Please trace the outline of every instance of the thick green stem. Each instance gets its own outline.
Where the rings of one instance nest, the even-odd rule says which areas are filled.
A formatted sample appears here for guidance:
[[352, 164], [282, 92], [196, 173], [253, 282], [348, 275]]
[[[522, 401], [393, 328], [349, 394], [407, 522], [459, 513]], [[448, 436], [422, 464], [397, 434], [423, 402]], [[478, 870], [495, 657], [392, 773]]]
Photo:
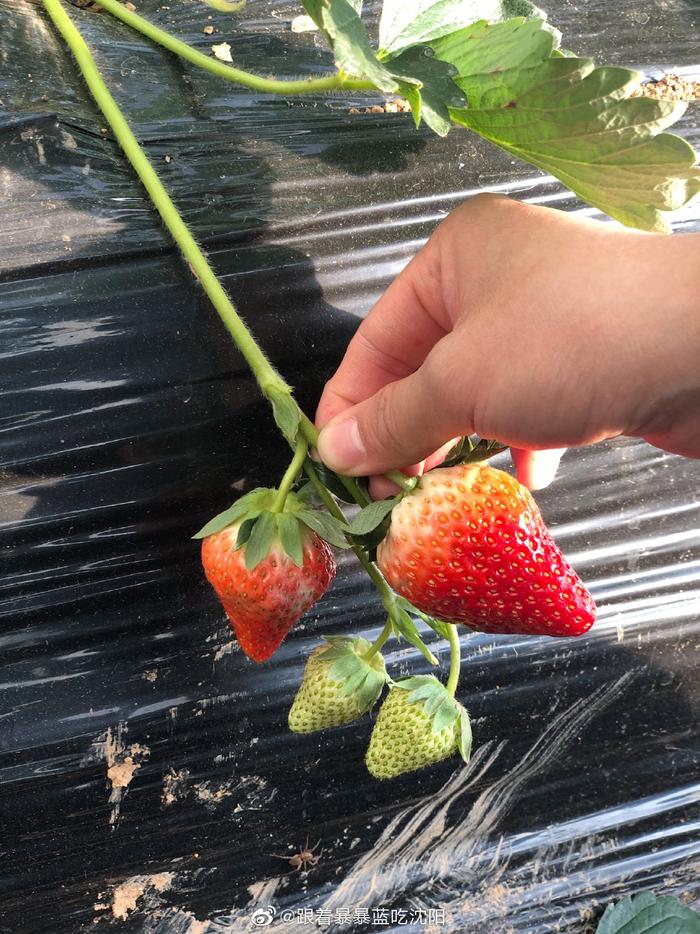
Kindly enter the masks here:
[[449, 624], [448, 629], [451, 655], [449, 676], [446, 687], [449, 694], [454, 697], [458, 683], [461, 665], [461, 657], [459, 637], [456, 625]]
[[86, 43], [58, 0], [43, 0], [44, 7], [71, 50], [93, 97], [170, 233], [184, 255], [266, 395], [273, 386], [284, 392], [292, 391], [267, 359], [233, 305], [217, 278], [203, 253], [185, 224], [101, 77]]
[[151, 23], [116, 0], [99, 0], [99, 6], [141, 34], [193, 64], [219, 77], [264, 93], [284, 95], [316, 94], [336, 90], [366, 91], [376, 90], [376, 86], [369, 80], [349, 77], [337, 74], [324, 78], [312, 78], [297, 80], [278, 80], [255, 75], [241, 70], [202, 53]]
[[373, 656], [381, 649], [392, 633], [392, 625], [391, 618], [388, 618], [387, 621], [380, 634], [364, 655], [362, 656], [365, 661], [370, 661]]
[[[246, 361], [266, 398], [272, 401], [275, 396], [291, 395], [291, 389], [265, 356], [224, 290], [204, 254], [187, 227], [100, 75], [88, 47], [59, 0], [43, 0], [43, 5], [52, 21], [72, 52], [89, 90], [168, 230], [180, 249]], [[310, 446], [315, 445], [318, 435], [314, 425], [300, 410], [300, 432]], [[357, 503], [364, 506], [368, 501], [353, 478], [340, 478]], [[110, 0], [105, 8], [118, 7], [122, 19], [136, 15]]]
[[308, 446], [305, 440], [302, 439], [297, 441], [294, 456], [283, 476], [270, 509], [271, 513], [277, 513], [282, 511], [288, 494], [291, 487], [303, 467], [307, 454]]

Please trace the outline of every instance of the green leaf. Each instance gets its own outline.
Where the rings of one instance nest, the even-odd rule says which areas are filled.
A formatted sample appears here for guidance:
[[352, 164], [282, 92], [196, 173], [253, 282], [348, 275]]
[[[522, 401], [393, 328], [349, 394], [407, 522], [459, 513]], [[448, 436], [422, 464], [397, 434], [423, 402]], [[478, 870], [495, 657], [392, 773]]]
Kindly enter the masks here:
[[479, 20], [496, 21], [515, 16], [544, 16], [543, 12], [526, 0], [414, 0], [410, 2], [403, 0], [384, 0], [380, 21], [379, 34], [380, 58], [392, 57], [408, 47], [440, 38]]
[[[320, 28], [323, 28], [323, 24], [322, 15], [323, 7], [328, 5], [327, 0], [303, 0], [303, 5], [309, 15]], [[362, 10], [363, 0], [347, 0], [351, 7], [360, 15]]]
[[412, 645], [419, 650], [425, 659], [432, 665], [438, 665], [438, 660], [424, 643], [413, 620], [407, 611], [398, 608], [392, 615], [392, 621], [397, 631]]
[[305, 0], [305, 8], [314, 21], [324, 30], [331, 43], [338, 68], [353, 76], [369, 79], [381, 90], [387, 92], [395, 92], [398, 88], [398, 82], [376, 57], [371, 47], [367, 33], [357, 11], [348, 0]]
[[204, 525], [192, 538], [201, 539], [220, 531], [232, 524], [248, 513], [258, 514], [266, 506], [274, 491], [267, 488], [256, 488], [238, 499], [232, 506], [220, 513]]
[[470, 758], [472, 746], [472, 732], [470, 719], [468, 711], [458, 704], [459, 718], [456, 725], [457, 733], [457, 743], [459, 751], [464, 761], [468, 762]]
[[420, 83], [420, 86], [413, 86], [402, 81], [400, 87], [401, 92], [411, 104], [415, 122], [418, 127], [421, 118], [439, 136], [446, 136], [451, 127], [449, 108], [466, 106], [466, 97], [452, 79], [457, 70], [451, 65], [434, 57], [433, 51], [427, 44], [410, 48], [391, 61], [391, 70], [401, 79], [409, 77]]
[[350, 525], [350, 533], [353, 535], [365, 535], [377, 528], [384, 519], [391, 511], [401, 498], [402, 494], [398, 494], [390, 499], [375, 501], [366, 506], [355, 516]]
[[264, 511], [255, 521], [245, 546], [245, 560], [246, 568], [251, 572], [268, 555], [277, 527], [274, 514]]
[[327, 513], [317, 510], [303, 508], [296, 511], [296, 516], [306, 525], [329, 543], [339, 548], [346, 548], [350, 547], [345, 537], [348, 527]]
[[282, 546], [285, 552], [294, 562], [298, 567], [302, 567], [304, 562], [303, 549], [303, 542], [302, 531], [298, 519], [293, 515], [286, 513], [280, 513], [275, 516], [277, 528]]
[[270, 399], [273, 409], [273, 415], [276, 423], [285, 438], [293, 445], [296, 441], [300, 419], [300, 410], [290, 391], [274, 389], [270, 391]]
[[437, 57], [454, 65], [458, 73], [458, 82], [467, 95], [470, 107], [479, 106], [479, 101], [473, 98], [480, 85], [498, 85], [503, 75], [517, 74], [518, 70], [540, 65], [547, 58], [551, 55], [555, 44], [555, 38], [541, 21], [516, 18], [501, 23], [490, 24], [482, 20], [431, 43]]
[[659, 212], [679, 209], [700, 191], [700, 172], [694, 167], [695, 153], [681, 137], [661, 132], [684, 113], [685, 104], [628, 96], [640, 77], [637, 72], [615, 67], [596, 68], [589, 59], [553, 56], [553, 38], [541, 22], [518, 19], [492, 25], [481, 23], [433, 43], [437, 56], [457, 66], [460, 76], [456, 80], [467, 96], [468, 108], [450, 110], [453, 121], [468, 127], [516, 156], [557, 177], [579, 197], [625, 225], [662, 233], [669, 228]]
[[597, 934], [700, 934], [700, 915], [685, 906], [677, 899], [670, 896], [656, 896], [648, 891], [631, 897], [627, 896], [613, 906], [608, 906], [597, 928]]

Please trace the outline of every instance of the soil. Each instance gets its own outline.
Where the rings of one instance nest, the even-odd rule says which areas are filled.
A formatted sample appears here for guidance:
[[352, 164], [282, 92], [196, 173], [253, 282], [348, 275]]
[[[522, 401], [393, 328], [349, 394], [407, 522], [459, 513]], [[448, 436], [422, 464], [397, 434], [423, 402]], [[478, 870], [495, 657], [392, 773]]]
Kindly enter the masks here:
[[670, 73], [665, 75], [660, 79], [642, 84], [632, 95], [637, 97], [642, 96], [660, 100], [683, 101], [693, 101], [700, 100], [700, 81], [691, 81]]

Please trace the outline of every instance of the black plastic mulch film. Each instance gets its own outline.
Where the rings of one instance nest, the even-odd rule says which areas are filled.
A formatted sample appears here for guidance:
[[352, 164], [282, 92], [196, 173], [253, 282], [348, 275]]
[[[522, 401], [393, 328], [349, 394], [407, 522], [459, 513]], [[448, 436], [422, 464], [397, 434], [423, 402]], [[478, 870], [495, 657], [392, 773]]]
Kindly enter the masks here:
[[[362, 763], [370, 721], [309, 738], [290, 735], [285, 718], [308, 652], [325, 633], [376, 633], [383, 622], [380, 604], [352, 559], [342, 558], [337, 582], [267, 665], [255, 667], [240, 654], [201, 572], [193, 532], [241, 490], [275, 481], [288, 456], [246, 367], [171, 244], [92, 104], [67, 52], [35, 2], [0, 0], [0, 271], [0, 541], [0, 792], [0, 931], [14, 932], [123, 930], [199, 934], [250, 930], [254, 913], [274, 931], [311, 931], [326, 918], [347, 929], [411, 931], [519, 932], [582, 931], [602, 905], [641, 888], [698, 899], [698, 622], [700, 618], [700, 464], [627, 440], [567, 454], [557, 483], [537, 497], [556, 538], [593, 591], [601, 612], [593, 632], [577, 641], [462, 635], [463, 672], [459, 697], [473, 715], [476, 754], [466, 769], [456, 760], [388, 784], [370, 780]], [[104, 13], [73, 12], [104, 76], [244, 316], [309, 412], [361, 316], [449, 209], [475, 192], [491, 189], [570, 211], [582, 208], [560, 185], [459, 129], [441, 141], [399, 114], [349, 116], [354, 97], [287, 100], [257, 95], [210, 77], [153, 46]], [[698, 2], [558, 3], [550, 11], [569, 47], [605, 63], [637, 66], [651, 75], [669, 68], [698, 77]], [[331, 63], [318, 38], [289, 30], [297, 6], [251, 0], [239, 16], [218, 15], [199, 2], [140, 0], [138, 11], [203, 49], [225, 38], [239, 66], [289, 76], [324, 72]], [[305, 879], [272, 854], [292, 852], [320, 840], [320, 863]], [[393, 674], [425, 667], [410, 646], [391, 644], [387, 660]], [[698, 145], [700, 107], [692, 105], [677, 130]], [[700, 202], [678, 215], [677, 230], [700, 229]], [[213, 40], [201, 33], [211, 14], [218, 31]], [[444, 642], [430, 643], [446, 663]]]

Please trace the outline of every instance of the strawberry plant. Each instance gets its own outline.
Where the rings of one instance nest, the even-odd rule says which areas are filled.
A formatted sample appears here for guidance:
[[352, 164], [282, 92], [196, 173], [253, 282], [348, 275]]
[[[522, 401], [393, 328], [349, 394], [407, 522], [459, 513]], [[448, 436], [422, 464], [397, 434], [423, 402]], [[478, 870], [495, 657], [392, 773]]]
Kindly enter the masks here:
[[[247, 655], [256, 663], [269, 659], [294, 624], [328, 589], [336, 572], [331, 546], [351, 548], [374, 583], [386, 612], [386, 624], [375, 643], [351, 636], [330, 639], [312, 652], [289, 716], [289, 728], [302, 734], [341, 725], [364, 715], [388, 688], [371, 736], [366, 761], [370, 773], [382, 780], [438, 762], [458, 751], [466, 761], [472, 745], [468, 714], [455, 698], [460, 668], [458, 624], [479, 631], [578, 637], [592, 626], [595, 614], [593, 600], [552, 539], [529, 492], [508, 475], [479, 462], [502, 448], [494, 441], [463, 439], [445, 464], [417, 480], [389, 472], [400, 491], [395, 497], [371, 503], [363, 481], [336, 475], [308, 456], [318, 433], [246, 326], [172, 201], [105, 84], [75, 21], [63, 0], [41, 0], [51, 22], [67, 42], [96, 103], [184, 257], [249, 366], [293, 455], [278, 488], [253, 490], [201, 529], [203, 567]], [[416, 127], [424, 123], [439, 136], [464, 127], [562, 180], [576, 195], [623, 224], [646, 230], [667, 231], [666, 213], [685, 205], [700, 189], [694, 151], [679, 137], [663, 131], [683, 114], [683, 104], [630, 96], [639, 74], [624, 68], [596, 67], [591, 60], [560, 49], [560, 34], [528, 0], [384, 0], [374, 46], [361, 14], [361, 0], [304, 0], [308, 26], [325, 35], [336, 69], [327, 76], [283, 81], [246, 72], [190, 46], [116, 0], [70, 0], [77, 7], [99, 7], [151, 41], [220, 77], [266, 94], [311, 95], [332, 91], [400, 97], [409, 105]], [[391, 635], [408, 640], [433, 666], [437, 661], [420, 635], [418, 620], [450, 643], [451, 661], [447, 684], [425, 674], [393, 681], [380, 651]], [[224, 15], [242, 8], [240, 0], [205, 0]], [[359, 504], [360, 513], [349, 521], [343, 503]]]

